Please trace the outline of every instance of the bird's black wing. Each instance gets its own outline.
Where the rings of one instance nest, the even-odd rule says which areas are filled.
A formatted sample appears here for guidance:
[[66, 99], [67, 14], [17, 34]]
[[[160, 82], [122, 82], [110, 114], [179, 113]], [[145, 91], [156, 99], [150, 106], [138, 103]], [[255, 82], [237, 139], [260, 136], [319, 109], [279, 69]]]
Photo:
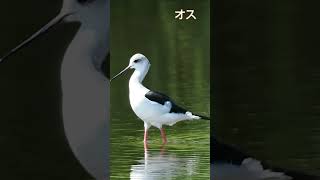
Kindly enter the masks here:
[[149, 91], [149, 92], [145, 94], [145, 97], [151, 101], [159, 103], [159, 104], [164, 105], [165, 103], [165, 102], [169, 101], [172, 105], [171, 110], [170, 108], [170, 113], [182, 113], [184, 114], [188, 111], [186, 110], [185, 109], [180, 107], [173, 102], [168, 96], [162, 93], [151, 91]]

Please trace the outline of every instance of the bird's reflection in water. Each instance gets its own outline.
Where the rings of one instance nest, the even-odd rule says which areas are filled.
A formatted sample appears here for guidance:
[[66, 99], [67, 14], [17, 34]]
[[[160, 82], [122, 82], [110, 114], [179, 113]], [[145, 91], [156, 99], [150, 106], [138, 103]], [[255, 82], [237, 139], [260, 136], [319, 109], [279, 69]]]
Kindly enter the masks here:
[[137, 164], [131, 166], [130, 179], [133, 180], [158, 180], [162, 179], [169, 180], [178, 178], [182, 178], [187, 179], [185, 178], [191, 177], [195, 174], [198, 167], [199, 161], [199, 156], [179, 157], [175, 154], [167, 151], [162, 147], [161, 149], [156, 151], [155, 150], [149, 151], [151, 150], [145, 150], [144, 155], [145, 155], [143, 159], [137, 161]]

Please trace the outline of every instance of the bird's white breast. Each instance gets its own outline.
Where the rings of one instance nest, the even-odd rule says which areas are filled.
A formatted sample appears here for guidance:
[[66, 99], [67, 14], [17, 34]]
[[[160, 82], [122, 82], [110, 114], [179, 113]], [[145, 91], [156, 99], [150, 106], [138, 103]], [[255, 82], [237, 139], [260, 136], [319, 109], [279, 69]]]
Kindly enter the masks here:
[[160, 128], [164, 125], [172, 125], [180, 121], [185, 120], [196, 119], [196, 116], [193, 116], [190, 112], [189, 114], [179, 113], [169, 113], [173, 104], [169, 101], [165, 102], [164, 105], [157, 102], [152, 101], [145, 97], [145, 94], [151, 91], [145, 87], [141, 83], [141, 79], [138, 77], [142, 74], [136, 70], [131, 77], [129, 83], [129, 92], [130, 104], [135, 114], [146, 123], [155, 127]]
[[156, 102], [150, 100], [145, 97], [144, 94], [137, 93], [137, 94], [130, 92], [130, 103], [133, 110], [137, 116], [145, 122], [149, 124], [158, 128], [161, 128], [163, 124], [164, 125], [173, 125], [178, 122], [182, 120], [193, 119], [193, 117], [186, 114], [180, 113], [170, 113], [171, 105], [172, 104], [168, 101], [163, 105]]
[[144, 121], [148, 122], [152, 124], [152, 121], [156, 121], [158, 118], [156, 117], [159, 117], [169, 112], [171, 110], [166, 106], [164, 106], [156, 102], [150, 101], [150, 100], [146, 98], [144, 93], [136, 92], [130, 92], [130, 104], [133, 110], [138, 117]]

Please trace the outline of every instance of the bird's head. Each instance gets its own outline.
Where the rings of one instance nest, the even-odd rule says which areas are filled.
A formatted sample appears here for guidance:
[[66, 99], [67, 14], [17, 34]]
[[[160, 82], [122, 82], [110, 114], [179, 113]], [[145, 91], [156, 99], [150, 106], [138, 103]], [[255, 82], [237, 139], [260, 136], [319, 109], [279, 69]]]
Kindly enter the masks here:
[[63, 19], [68, 22], [74, 22], [91, 23], [102, 20], [101, 18], [105, 16], [107, 16], [106, 9], [108, 6], [109, 0], [64, 0], [62, 9], [60, 13], [61, 14], [67, 14], [71, 13], [73, 14]]
[[131, 69], [142, 70], [147, 68], [151, 65], [149, 61], [143, 54], [138, 53], [134, 55], [130, 58], [129, 65], [128, 67]]
[[130, 58], [129, 65], [119, 73], [112, 78], [111, 81], [119, 76], [125, 72], [130, 69], [134, 69], [143, 72], [147, 72], [150, 66], [151, 65], [149, 61], [143, 54], [137, 53]]

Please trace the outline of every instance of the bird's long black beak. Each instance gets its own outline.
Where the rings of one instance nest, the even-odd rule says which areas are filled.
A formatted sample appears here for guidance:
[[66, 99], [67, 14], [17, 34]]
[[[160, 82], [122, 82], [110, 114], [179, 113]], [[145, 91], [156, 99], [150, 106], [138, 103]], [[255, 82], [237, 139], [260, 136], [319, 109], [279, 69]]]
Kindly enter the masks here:
[[124, 69], [119, 73], [112, 78], [111, 78], [110, 82], [115, 79], [121, 75], [129, 69], [130, 69], [131, 66], [129, 66]]
[[34, 40], [41, 35], [45, 34], [47, 32], [53, 27], [58, 24], [66, 18], [66, 17], [71, 15], [75, 13], [67, 13], [65, 14], [60, 14], [54, 18], [48, 23], [35, 33], [31, 36], [25, 40], [17, 46], [7, 53], [0, 59], [0, 63], [2, 62], [12, 55], [16, 53], [16, 52], [24, 47], [30, 43]]

